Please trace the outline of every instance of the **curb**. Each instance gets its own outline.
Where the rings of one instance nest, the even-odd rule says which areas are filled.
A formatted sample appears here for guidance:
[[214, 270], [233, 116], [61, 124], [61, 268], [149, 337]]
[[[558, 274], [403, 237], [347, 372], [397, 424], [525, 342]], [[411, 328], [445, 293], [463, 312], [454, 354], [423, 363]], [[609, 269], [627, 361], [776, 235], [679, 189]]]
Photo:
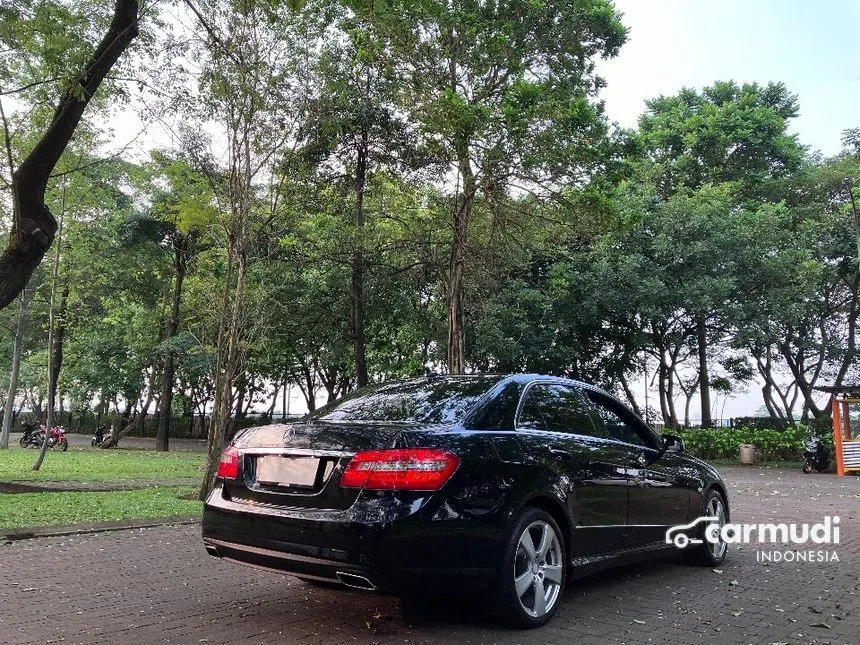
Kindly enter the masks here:
[[195, 516], [174, 516], [172, 517], [146, 518], [66, 526], [25, 527], [13, 529], [0, 529], [0, 541], [7, 543], [30, 539], [82, 535], [95, 533], [159, 527], [167, 525], [182, 525], [199, 524], [202, 518]]

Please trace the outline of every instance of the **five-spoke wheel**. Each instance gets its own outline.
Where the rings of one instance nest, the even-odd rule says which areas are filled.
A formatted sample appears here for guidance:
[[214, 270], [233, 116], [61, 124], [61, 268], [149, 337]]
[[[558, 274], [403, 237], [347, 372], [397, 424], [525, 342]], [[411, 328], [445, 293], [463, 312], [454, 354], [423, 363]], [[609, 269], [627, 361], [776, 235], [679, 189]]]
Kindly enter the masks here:
[[565, 586], [566, 566], [564, 539], [558, 525], [548, 513], [538, 508], [525, 508], [518, 516], [508, 537], [508, 546], [502, 568], [502, 580], [499, 586], [501, 611], [505, 620], [519, 626], [530, 627], [542, 625], [551, 618], [560, 603]]

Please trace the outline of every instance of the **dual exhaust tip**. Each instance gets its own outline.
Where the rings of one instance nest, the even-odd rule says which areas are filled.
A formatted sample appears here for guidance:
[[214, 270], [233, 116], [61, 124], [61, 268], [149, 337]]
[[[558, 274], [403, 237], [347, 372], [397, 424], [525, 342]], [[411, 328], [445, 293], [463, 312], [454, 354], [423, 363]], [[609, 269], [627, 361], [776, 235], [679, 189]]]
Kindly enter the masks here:
[[[338, 571], [335, 575], [340, 582], [345, 586], [352, 588], [368, 591], [373, 591], [378, 588], [366, 577], [361, 575], [346, 572]], [[222, 555], [217, 547], [211, 544], [205, 544], [205, 549], [208, 554], [221, 559]]]
[[363, 576], [339, 571], [335, 573], [341, 583], [348, 587], [369, 591], [376, 590], [377, 587], [367, 578]]

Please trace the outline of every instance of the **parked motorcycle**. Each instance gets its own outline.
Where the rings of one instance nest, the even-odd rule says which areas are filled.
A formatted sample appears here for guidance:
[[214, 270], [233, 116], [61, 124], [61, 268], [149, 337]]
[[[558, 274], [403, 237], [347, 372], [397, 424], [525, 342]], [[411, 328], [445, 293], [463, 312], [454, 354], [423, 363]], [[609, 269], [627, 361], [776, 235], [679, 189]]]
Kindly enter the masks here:
[[21, 447], [24, 448], [30, 445], [36, 446], [41, 445], [43, 435], [42, 435], [40, 426], [35, 423], [26, 423], [22, 425], [22, 430], [23, 434], [19, 442]]
[[111, 429], [103, 426], [96, 429], [96, 430], [91, 440], [91, 446], [95, 447], [101, 445], [109, 435]]
[[100, 427], [95, 432], [91, 440], [91, 445], [94, 447], [98, 446], [100, 447], [104, 447], [112, 441], [117, 441], [112, 445], [114, 446], [118, 445], [118, 440], [113, 439], [115, 436], [113, 427]]
[[55, 450], [60, 450], [63, 452], [67, 451], [68, 447], [68, 440], [65, 434], [65, 428], [58, 426], [51, 427], [51, 435], [49, 439], [49, 447]]
[[[45, 439], [45, 426], [32, 423], [28, 423], [21, 426], [24, 433], [20, 441], [21, 447], [25, 447], [32, 446], [37, 448], [41, 447]], [[64, 452], [68, 449], [68, 440], [65, 434], [65, 429], [59, 426], [53, 426], [48, 439], [48, 445], [51, 449], [60, 450]]]
[[814, 471], [821, 472], [829, 468], [830, 462], [830, 457], [828, 448], [819, 437], [813, 435], [806, 441], [803, 459], [803, 472], [808, 474]]

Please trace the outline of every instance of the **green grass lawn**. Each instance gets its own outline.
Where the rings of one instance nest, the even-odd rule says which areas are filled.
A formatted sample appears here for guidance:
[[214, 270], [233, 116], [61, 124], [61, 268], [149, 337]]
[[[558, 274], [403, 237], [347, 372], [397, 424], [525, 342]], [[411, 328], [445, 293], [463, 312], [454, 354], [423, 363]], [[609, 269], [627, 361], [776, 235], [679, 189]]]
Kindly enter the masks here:
[[39, 471], [33, 471], [32, 466], [38, 456], [38, 451], [15, 446], [5, 451], [0, 451], [0, 481], [83, 481], [100, 482], [136, 479], [165, 480], [180, 478], [202, 477], [205, 468], [206, 454], [194, 452], [176, 452], [158, 453], [149, 451], [114, 449], [104, 450], [96, 448], [70, 448], [67, 452], [49, 451]]
[[198, 516], [202, 510], [201, 502], [179, 498], [196, 495], [197, 489], [190, 487], [152, 487], [142, 490], [107, 492], [72, 492], [7, 494], [0, 496], [0, 529], [42, 526], [64, 526], [84, 523], [173, 516]]

